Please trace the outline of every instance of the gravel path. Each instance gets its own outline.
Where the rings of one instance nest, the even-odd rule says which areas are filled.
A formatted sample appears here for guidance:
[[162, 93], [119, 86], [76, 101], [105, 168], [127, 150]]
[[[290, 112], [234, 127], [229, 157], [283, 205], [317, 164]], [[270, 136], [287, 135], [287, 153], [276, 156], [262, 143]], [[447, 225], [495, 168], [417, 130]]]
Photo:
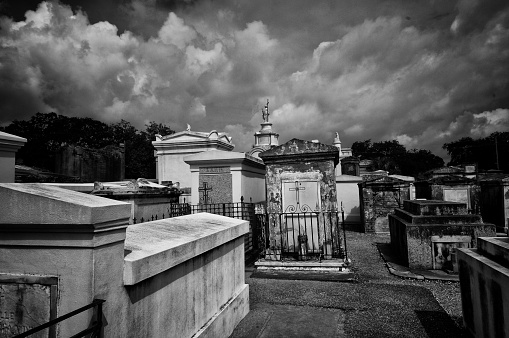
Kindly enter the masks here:
[[[266, 336], [267, 332], [263, 333], [255, 319], [284, 305], [299, 308], [307, 319], [306, 313], [313, 314], [310, 309], [329, 309], [333, 311], [340, 311], [342, 315], [336, 316], [340, 322], [329, 324], [338, 326], [336, 337], [457, 337], [467, 336], [461, 326], [461, 301], [458, 283], [423, 281], [397, 278], [389, 273], [376, 247], [376, 243], [388, 243], [389, 235], [375, 235], [347, 232], [347, 241], [349, 256], [352, 260], [358, 283], [346, 283], [296, 280], [280, 280], [256, 278], [247, 278], [246, 282], [250, 285], [250, 300], [251, 312], [239, 325], [231, 337], [257, 337]], [[315, 324], [318, 331], [319, 325], [310, 320], [306, 325], [312, 328]], [[285, 335], [289, 337], [300, 335]]]

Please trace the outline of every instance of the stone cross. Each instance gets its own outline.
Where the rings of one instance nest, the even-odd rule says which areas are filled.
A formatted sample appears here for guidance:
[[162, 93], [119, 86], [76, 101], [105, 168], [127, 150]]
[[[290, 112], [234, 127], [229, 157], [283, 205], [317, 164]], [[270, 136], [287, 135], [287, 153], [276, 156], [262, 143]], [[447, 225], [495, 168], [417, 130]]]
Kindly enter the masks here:
[[298, 206], [299, 204], [299, 192], [300, 190], [304, 190], [307, 188], [303, 187], [299, 187], [299, 182], [297, 181], [295, 181], [295, 188], [289, 188], [289, 191], [295, 191], [296, 193], [296, 202]]
[[212, 188], [208, 187], [208, 183], [207, 182], [203, 182], [203, 186], [198, 189], [199, 191], [203, 193], [203, 200], [204, 204], [208, 204], [208, 192], [212, 190]]

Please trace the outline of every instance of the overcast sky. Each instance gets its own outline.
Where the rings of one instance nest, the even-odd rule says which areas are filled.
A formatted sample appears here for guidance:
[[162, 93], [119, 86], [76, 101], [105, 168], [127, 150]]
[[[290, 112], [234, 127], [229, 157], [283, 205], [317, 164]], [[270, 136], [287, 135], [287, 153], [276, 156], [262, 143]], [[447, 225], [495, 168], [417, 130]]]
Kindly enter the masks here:
[[509, 131], [509, 0], [416, 1], [402, 0], [299, 1], [293, 0], [254, 1], [244, 0], [218, 1], [185, 1], [141, 0], [37, 2], [39, 1], [0, 1], [0, 124], [5, 125], [15, 119], [27, 119], [37, 112], [55, 112], [69, 116], [91, 117], [109, 123], [125, 119], [140, 128], [149, 121], [165, 123], [177, 131], [184, 130], [188, 122], [195, 131], [225, 130], [232, 137], [237, 151], [248, 151], [254, 141], [253, 133], [260, 129], [262, 105], [270, 99], [270, 118], [283, 143], [294, 137], [331, 143], [337, 131], [345, 147], [367, 138], [376, 141], [396, 139], [408, 148], [428, 149], [445, 158], [442, 144], [464, 136], [483, 137], [495, 131]]

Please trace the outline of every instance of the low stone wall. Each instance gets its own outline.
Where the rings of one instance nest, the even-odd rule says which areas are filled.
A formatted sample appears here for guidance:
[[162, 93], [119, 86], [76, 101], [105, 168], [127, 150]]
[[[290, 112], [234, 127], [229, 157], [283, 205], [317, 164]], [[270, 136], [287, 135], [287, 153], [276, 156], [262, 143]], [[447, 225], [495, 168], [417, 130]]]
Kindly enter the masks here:
[[[249, 310], [248, 286], [244, 280], [244, 235], [248, 230], [248, 222], [205, 213], [185, 216], [128, 226], [131, 206], [126, 203], [38, 184], [0, 184], [0, 201], [5, 209], [0, 215], [0, 296], [3, 301], [2, 310], [9, 314], [9, 319], [1, 323], [1, 332], [19, 333], [88, 304], [94, 299], [104, 299], [103, 312], [104, 320], [103, 337], [227, 337]], [[93, 319], [93, 311], [89, 310], [58, 325], [54, 333], [59, 337], [68, 337], [88, 327]], [[29, 304], [41, 304], [35, 308]]]
[[509, 337], [509, 320], [507, 320], [509, 313], [509, 237], [494, 237], [490, 238], [478, 238], [477, 249], [458, 249], [459, 271], [464, 324], [472, 337]]

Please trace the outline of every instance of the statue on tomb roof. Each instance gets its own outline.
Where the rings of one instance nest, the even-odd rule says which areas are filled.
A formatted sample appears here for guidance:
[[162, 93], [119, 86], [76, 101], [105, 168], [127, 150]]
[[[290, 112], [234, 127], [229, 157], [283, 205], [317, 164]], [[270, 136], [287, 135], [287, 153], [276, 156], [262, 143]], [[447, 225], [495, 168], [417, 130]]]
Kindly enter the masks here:
[[187, 125], [187, 129], [185, 130], [190, 131], [191, 129], [191, 127], [188, 123]]
[[267, 98], [267, 102], [264, 108], [262, 108], [262, 113], [263, 121], [265, 122], [269, 122], [269, 111], [268, 107], [269, 103], [269, 101]]

